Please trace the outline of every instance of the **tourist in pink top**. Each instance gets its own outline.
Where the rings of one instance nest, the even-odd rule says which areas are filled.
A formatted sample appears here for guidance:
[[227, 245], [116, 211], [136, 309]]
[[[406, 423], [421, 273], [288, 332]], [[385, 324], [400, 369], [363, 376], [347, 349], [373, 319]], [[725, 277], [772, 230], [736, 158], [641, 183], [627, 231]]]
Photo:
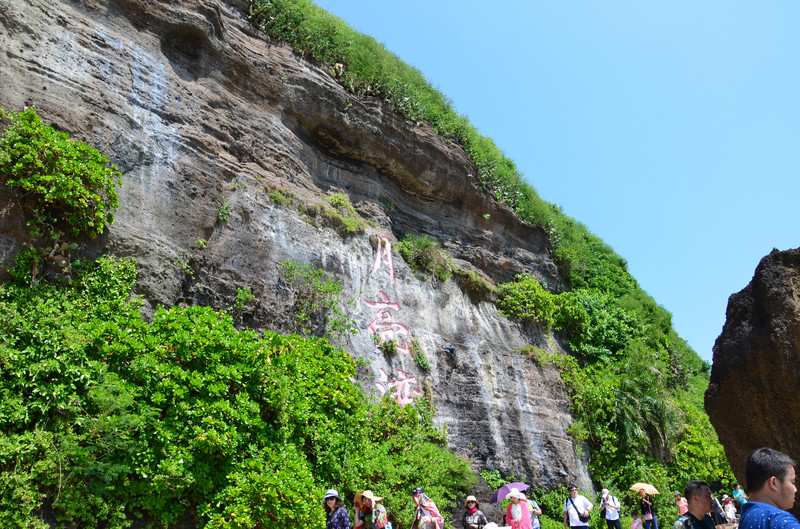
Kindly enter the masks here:
[[676, 501], [676, 505], [678, 509], [678, 516], [685, 514], [688, 510], [688, 502], [686, 498], [683, 498], [679, 492], [675, 492]]
[[530, 511], [524, 495], [517, 488], [512, 488], [506, 497], [512, 501], [507, 507], [506, 516], [506, 523], [513, 529], [531, 529]]

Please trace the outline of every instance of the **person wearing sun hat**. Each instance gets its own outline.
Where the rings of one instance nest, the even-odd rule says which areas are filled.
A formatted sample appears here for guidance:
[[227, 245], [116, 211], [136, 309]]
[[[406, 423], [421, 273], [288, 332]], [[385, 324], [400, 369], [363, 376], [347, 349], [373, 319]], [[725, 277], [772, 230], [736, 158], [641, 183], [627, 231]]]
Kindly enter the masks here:
[[465, 511], [463, 521], [463, 525], [464, 529], [481, 529], [489, 522], [483, 512], [479, 510], [479, 505], [475, 496], [469, 495], [465, 501]]
[[326, 511], [326, 529], [351, 529], [349, 514], [342, 501], [338, 493], [335, 489], [329, 489], [326, 493], [322, 500], [324, 506]]
[[510, 492], [505, 497], [511, 500], [506, 510], [506, 523], [514, 529], [531, 529], [531, 525], [530, 510], [525, 495], [516, 488], [511, 488]]
[[381, 503], [384, 498], [376, 496], [371, 490], [364, 490], [361, 494], [356, 494], [354, 502], [356, 506], [356, 515], [359, 519], [355, 526], [360, 526], [366, 529], [384, 529], [387, 525], [387, 515], [385, 507]]
[[415, 505], [415, 512], [414, 521], [412, 524], [412, 529], [443, 529], [444, 524], [444, 520], [439, 511], [435, 503], [426, 495], [422, 487], [415, 487], [411, 492]]

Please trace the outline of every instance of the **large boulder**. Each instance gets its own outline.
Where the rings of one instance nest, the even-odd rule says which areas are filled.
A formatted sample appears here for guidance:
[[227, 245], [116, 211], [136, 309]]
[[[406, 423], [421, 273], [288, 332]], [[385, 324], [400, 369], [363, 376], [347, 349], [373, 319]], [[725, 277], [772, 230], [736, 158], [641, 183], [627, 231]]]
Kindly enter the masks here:
[[760, 261], [750, 285], [729, 298], [725, 325], [713, 348], [713, 364], [710, 383], [705, 396], [706, 409], [724, 447], [727, 457], [738, 480], [743, 484], [746, 456], [755, 448], [769, 446], [800, 460], [800, 440], [794, 434], [800, 430], [800, 327], [800, 248], [786, 251], [774, 250]]

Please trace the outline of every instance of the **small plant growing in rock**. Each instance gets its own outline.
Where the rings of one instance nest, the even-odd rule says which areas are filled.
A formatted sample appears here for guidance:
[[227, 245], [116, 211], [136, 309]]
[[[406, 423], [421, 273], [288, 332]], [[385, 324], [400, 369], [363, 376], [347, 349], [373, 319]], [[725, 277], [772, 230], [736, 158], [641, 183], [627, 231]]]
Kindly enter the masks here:
[[287, 260], [281, 262], [284, 278], [287, 284], [294, 292], [295, 330], [310, 336], [316, 328], [317, 334], [323, 334], [327, 336], [344, 336], [358, 332], [355, 322], [345, 313], [344, 306], [353, 302], [353, 299], [344, 301], [344, 290], [341, 282], [329, 277], [324, 270]]
[[234, 300], [234, 304], [232, 308], [236, 311], [240, 311], [244, 309], [244, 307], [252, 302], [255, 298], [250, 288], [251, 287], [237, 287], [237, 293]]
[[335, 194], [330, 196], [326, 197], [326, 201], [343, 217], [351, 218], [356, 216], [355, 210], [347, 196], [343, 194]]
[[454, 265], [452, 259], [440, 246], [439, 242], [434, 238], [427, 235], [418, 235], [409, 234], [401, 241], [394, 246], [412, 269], [428, 272], [436, 277], [441, 281], [445, 281], [450, 278], [453, 272]]
[[228, 198], [223, 197], [221, 203], [218, 213], [217, 217], [217, 221], [223, 223], [227, 223], [229, 219], [231, 211], [231, 203], [226, 199]]
[[397, 352], [397, 344], [395, 340], [385, 340], [378, 344], [378, 348], [387, 356], [394, 356]]
[[396, 205], [387, 198], [383, 197], [381, 197], [381, 201], [386, 207], [390, 213], [396, 211]]
[[431, 368], [429, 360], [424, 350], [421, 348], [417, 339], [412, 339], [410, 350], [413, 356], [415, 363], [421, 370], [426, 371], [430, 371]]
[[281, 206], [291, 204], [292, 200], [288, 193], [280, 190], [271, 190], [268, 194], [270, 201]]

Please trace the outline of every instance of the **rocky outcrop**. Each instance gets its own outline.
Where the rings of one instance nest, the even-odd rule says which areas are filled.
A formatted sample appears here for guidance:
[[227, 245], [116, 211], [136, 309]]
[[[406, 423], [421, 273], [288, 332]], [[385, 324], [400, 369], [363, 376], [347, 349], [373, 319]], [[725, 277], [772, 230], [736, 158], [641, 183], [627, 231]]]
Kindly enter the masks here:
[[725, 325], [713, 348], [713, 364], [710, 383], [705, 396], [706, 409], [724, 447], [727, 457], [738, 480], [744, 485], [744, 468], [747, 455], [753, 449], [766, 446], [782, 451], [797, 459], [800, 455], [800, 442], [793, 435], [800, 427], [800, 409], [796, 393], [800, 385], [800, 278], [800, 249], [785, 251], [774, 250], [761, 260], [749, 285], [729, 298]]
[[[257, 300], [241, 319], [252, 327], [289, 330], [291, 296], [281, 276], [281, 260], [318, 265], [340, 281], [354, 301], [349, 312], [360, 332], [342, 342], [349, 352], [368, 361], [359, 370], [359, 383], [377, 394], [395, 385], [412, 398], [428, 386], [438, 409], [436, 420], [448, 426], [450, 445], [480, 467], [527, 475], [536, 486], [551, 487], [569, 480], [590, 488], [586, 462], [578, 456], [566, 431], [572, 419], [556, 369], [508, 352], [531, 343], [554, 352], [559, 347], [547, 336], [517, 327], [499, 315], [491, 303], [472, 298], [454, 282], [418, 278], [395, 253], [392, 265], [383, 259], [381, 237], [394, 242], [408, 233], [429, 234], [440, 240], [461, 266], [495, 283], [525, 271], [553, 285], [559, 280], [544, 229], [519, 222], [509, 210], [476, 187], [475, 168], [461, 148], [438, 137], [430, 128], [411, 125], [373, 99], [356, 99], [337, 84], [328, 68], [308, 61], [256, 31], [246, 19], [247, 3], [235, 0], [145, 0], [25, 1], [0, 0], [0, 105], [13, 110], [34, 104], [47, 123], [102, 150], [125, 175], [115, 224], [91, 248], [92, 252], [136, 257], [140, 273], [137, 287], [148, 307], [186, 303], [230, 307], [238, 287], [250, 286]], [[325, 194], [346, 193], [362, 218], [372, 222], [365, 234], [344, 238], [290, 206], [271, 201], [268, 192], [279, 189], [307, 205], [323, 204]], [[0, 189], [0, 256], [7, 260], [26, 239], [11, 192]], [[375, 347], [370, 334], [379, 326], [405, 340], [415, 339], [431, 359], [430, 372], [421, 371], [406, 352], [388, 357]], [[218, 221], [220, 209], [230, 209], [227, 221]], [[192, 261], [190, 276], [182, 265]]]

